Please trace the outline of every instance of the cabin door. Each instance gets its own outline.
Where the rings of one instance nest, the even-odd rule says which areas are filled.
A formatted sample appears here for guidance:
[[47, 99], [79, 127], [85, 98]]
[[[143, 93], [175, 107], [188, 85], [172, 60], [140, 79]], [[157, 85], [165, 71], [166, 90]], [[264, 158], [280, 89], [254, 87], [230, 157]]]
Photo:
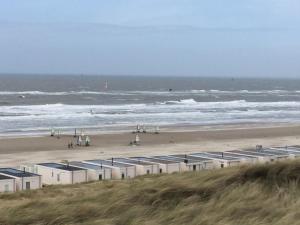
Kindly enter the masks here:
[[26, 182], [26, 186], [25, 184], [26, 190], [30, 190], [30, 182]]
[[196, 171], [196, 165], [193, 165], [193, 171]]

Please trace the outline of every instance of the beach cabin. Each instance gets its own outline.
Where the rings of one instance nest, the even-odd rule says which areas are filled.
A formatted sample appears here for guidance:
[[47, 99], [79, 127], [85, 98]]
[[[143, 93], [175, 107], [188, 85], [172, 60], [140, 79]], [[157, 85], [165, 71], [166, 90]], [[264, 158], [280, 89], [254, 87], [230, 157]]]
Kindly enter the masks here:
[[241, 163], [248, 164], [253, 164], [258, 162], [258, 158], [253, 156], [240, 155], [229, 153], [231, 152], [206, 152], [213, 155], [229, 157], [235, 158], [239, 160], [240, 160]]
[[276, 148], [271, 148], [269, 149], [274, 150], [286, 153], [290, 155], [290, 158], [300, 158], [300, 151], [298, 151], [292, 148], [288, 148], [284, 147], [280, 148], [281, 147], [274, 147]]
[[182, 154], [178, 154], [174, 155], [170, 155], [171, 157], [178, 158], [182, 160], [186, 163], [187, 166], [189, 171], [198, 171], [203, 170], [214, 169], [215, 167], [213, 160], [207, 158], [199, 157], [195, 157], [190, 155]]
[[100, 160], [102, 159], [94, 160], [87, 160], [82, 162], [98, 166], [104, 166], [108, 167], [112, 169], [112, 179], [125, 179], [134, 178], [136, 175], [136, 168], [134, 165], [116, 162], [113, 158], [110, 160]]
[[41, 163], [35, 165], [37, 173], [41, 175], [42, 177], [42, 183], [47, 185], [68, 184], [74, 184], [78, 183], [87, 182], [87, 170], [85, 169], [69, 165], [58, 163]]
[[266, 148], [262, 148], [264, 149], [255, 150], [257, 149], [246, 149], [245, 151], [249, 152], [253, 152], [257, 153], [255, 152], [261, 153], [267, 155], [269, 155], [271, 157], [271, 161], [280, 161], [285, 160], [290, 158], [289, 154], [276, 151], [272, 151]]
[[130, 159], [132, 159], [140, 161], [154, 163], [159, 165], [159, 173], [169, 173], [180, 172], [180, 168], [181, 166], [179, 162], [174, 161], [170, 160], [166, 160], [152, 157], [130, 157]]
[[273, 156], [275, 155], [265, 154], [267, 153], [258, 152], [257, 150], [253, 151], [239, 150], [229, 150], [231, 151], [226, 151], [228, 152], [236, 155], [249, 156], [257, 157], [258, 158], [258, 162], [265, 163], [273, 162], [276, 161], [276, 157]]
[[74, 166], [87, 170], [88, 177], [88, 181], [104, 180], [108, 180], [112, 179], [112, 168], [101, 165], [99, 166], [77, 161], [76, 161], [68, 163], [73, 166]]
[[298, 145], [294, 145], [290, 146], [286, 146], [287, 148], [291, 148], [296, 149], [300, 151], [300, 146]]
[[222, 168], [226, 167], [237, 166], [241, 164], [241, 160], [237, 158], [232, 157], [224, 156], [213, 155], [205, 152], [200, 152], [202, 153], [195, 153], [191, 154], [191, 156], [198, 157], [207, 158], [213, 160], [215, 163], [217, 168]]
[[14, 178], [15, 182], [15, 189], [16, 191], [27, 190], [32, 190], [41, 188], [42, 184], [42, 180], [40, 175], [12, 168], [0, 168], [0, 175], [8, 176], [9, 177]]
[[0, 175], [0, 193], [7, 192], [15, 192], [16, 190], [16, 182], [15, 178], [9, 177], [4, 175]]
[[291, 159], [296, 158], [287, 152], [282, 151], [269, 148], [265, 148], [267, 149], [263, 149], [263, 152], [269, 154], [273, 154], [277, 157], [277, 161], [285, 160], [287, 159]]
[[284, 147], [275, 147], [278, 148], [285, 149], [289, 151], [291, 151], [300, 152], [300, 148], [296, 146], [286, 146]]
[[136, 171], [137, 175], [155, 174], [158, 174], [159, 172], [159, 165], [154, 163], [147, 162], [136, 160], [131, 159], [127, 158], [114, 158], [115, 161], [118, 162], [127, 164], [132, 165], [136, 167]]
[[190, 170], [189, 169], [186, 162], [184, 161], [186, 160], [184, 160], [170, 156], [151, 156], [154, 158], [164, 160], [173, 161], [177, 163], [179, 163], [180, 167], [180, 171], [178, 172], [186, 171]]

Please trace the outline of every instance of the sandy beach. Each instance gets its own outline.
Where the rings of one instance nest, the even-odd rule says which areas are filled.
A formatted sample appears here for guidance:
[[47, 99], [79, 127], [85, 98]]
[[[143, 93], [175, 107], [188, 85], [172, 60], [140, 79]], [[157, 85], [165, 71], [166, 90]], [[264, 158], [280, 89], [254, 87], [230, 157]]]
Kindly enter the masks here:
[[144, 134], [140, 134], [141, 142], [141, 146], [130, 146], [129, 142], [134, 139], [135, 135], [129, 132], [91, 135], [92, 146], [88, 147], [79, 147], [77, 146], [72, 149], [68, 149], [67, 143], [72, 140], [75, 141], [71, 135], [64, 135], [59, 138], [47, 136], [43, 137], [30, 137], [4, 138], [0, 139], [0, 166], [16, 166], [26, 163], [33, 163], [50, 161], [73, 160], [80, 160], [98, 158], [106, 158], [120, 156], [128, 156], [149, 155], [179, 153], [188, 153], [200, 151], [222, 151], [232, 149], [254, 147], [257, 143], [267, 146], [300, 144], [300, 125], [292, 125], [282, 124], [280, 125], [270, 125], [262, 127], [257, 125], [232, 125], [224, 126], [202, 127], [169, 128], [164, 130], [159, 134], [148, 133]]

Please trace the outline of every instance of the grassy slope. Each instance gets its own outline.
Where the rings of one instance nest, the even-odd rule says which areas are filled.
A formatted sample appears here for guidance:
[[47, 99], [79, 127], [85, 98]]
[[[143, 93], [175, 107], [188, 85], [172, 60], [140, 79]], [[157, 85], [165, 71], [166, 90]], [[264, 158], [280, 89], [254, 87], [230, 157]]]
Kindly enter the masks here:
[[300, 223], [300, 187], [298, 181], [300, 177], [300, 162], [294, 161], [289, 161], [282, 163], [240, 168], [234, 168], [212, 171], [157, 176], [153, 177], [143, 177], [128, 181], [120, 181], [100, 182], [69, 186], [55, 186], [36, 191], [24, 192], [13, 194], [0, 195], [0, 224], [20, 224], [115, 224], [120, 225], [133, 224], [140, 225], [144, 224], [151, 225], [165, 224], [180, 225], [186, 224], [241, 225], [247, 225], [270, 224], [274, 225], [285, 224], [291, 225]]

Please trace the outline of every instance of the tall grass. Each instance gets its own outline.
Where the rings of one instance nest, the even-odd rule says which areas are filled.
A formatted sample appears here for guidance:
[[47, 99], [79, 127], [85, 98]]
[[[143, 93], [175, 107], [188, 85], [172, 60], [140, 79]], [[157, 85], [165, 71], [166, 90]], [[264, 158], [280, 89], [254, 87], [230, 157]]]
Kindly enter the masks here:
[[80, 224], [149, 225], [167, 224], [178, 225], [188, 224], [193, 225], [203, 224], [224, 225], [259, 225], [264, 224], [281, 225], [285, 224], [292, 225], [300, 224], [300, 187], [299, 183], [300, 173], [300, 161], [288, 161], [269, 165], [259, 165], [250, 167], [234, 168], [212, 171], [155, 176], [147, 176], [125, 181], [109, 181], [66, 186], [50, 186], [40, 190], [0, 195], [0, 224], [6, 225], [45, 224], [49, 225], [68, 224]]

